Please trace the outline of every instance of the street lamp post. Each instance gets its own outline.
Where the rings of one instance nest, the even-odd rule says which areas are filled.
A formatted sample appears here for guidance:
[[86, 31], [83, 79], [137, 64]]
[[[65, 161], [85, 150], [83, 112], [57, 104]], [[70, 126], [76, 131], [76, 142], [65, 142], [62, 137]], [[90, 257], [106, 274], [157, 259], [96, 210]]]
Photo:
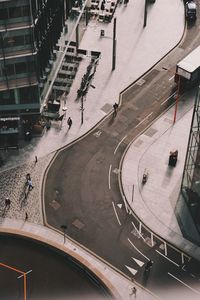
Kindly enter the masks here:
[[147, 19], [147, 0], [145, 0], [144, 13], [144, 20], [143, 27], [146, 27]]
[[117, 43], [116, 36], [116, 17], [114, 18], [113, 29], [113, 44], [112, 59], [112, 72], [115, 68], [116, 62], [116, 41]]
[[83, 103], [84, 99], [84, 97], [85, 96], [81, 95], [81, 109], [80, 107], [81, 113], [81, 126], [83, 124], [83, 120], [84, 108], [84, 101]]

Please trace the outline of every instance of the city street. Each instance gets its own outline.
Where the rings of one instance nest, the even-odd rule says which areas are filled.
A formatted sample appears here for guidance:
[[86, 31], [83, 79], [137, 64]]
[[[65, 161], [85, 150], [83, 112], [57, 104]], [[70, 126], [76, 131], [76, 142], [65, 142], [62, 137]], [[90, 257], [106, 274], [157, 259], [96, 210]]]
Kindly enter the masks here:
[[[149, 245], [147, 235], [142, 237], [138, 235], [134, 225], [135, 221], [134, 216], [127, 213], [120, 193], [118, 179], [120, 160], [128, 144], [168, 107], [174, 102], [174, 95], [177, 86], [170, 79], [174, 73], [177, 57], [181, 47], [187, 52], [187, 44], [190, 51], [192, 43], [194, 48], [199, 42], [199, 34], [197, 30], [198, 22], [195, 27], [189, 28], [186, 36], [178, 48], [174, 50], [141, 79], [122, 94], [122, 102], [116, 115], [111, 114], [106, 118], [88, 134], [77, 142], [63, 149], [56, 154], [46, 176], [44, 199], [45, 205], [45, 212], [48, 224], [59, 229], [61, 224], [67, 224], [67, 234], [72, 238], [80, 243], [118, 269], [129, 276], [134, 278], [141, 284], [146, 287], [157, 295], [162, 296], [168, 288], [172, 288], [173, 293], [180, 292], [178, 287], [182, 280], [181, 292], [192, 299], [199, 293], [197, 286], [199, 281], [182, 269], [181, 254], [169, 246], [167, 261], [164, 257], [165, 253], [163, 244], [157, 240], [154, 247]], [[153, 267], [149, 274], [144, 273], [144, 265], [150, 259], [154, 262]], [[192, 288], [187, 289], [187, 284]], [[141, 123], [144, 118], [146, 122]], [[139, 84], [142, 80], [144, 84]]]
[[[182, 0], [168, 2], [156, 0], [154, 4], [148, 4], [147, 28], [143, 28], [144, 2], [129, 2], [127, 6], [120, 2], [115, 13], [117, 17], [117, 62], [116, 69], [111, 71], [112, 22], [108, 24], [98, 22], [97, 18], [92, 17], [81, 42], [81, 48], [87, 50], [87, 56], [83, 64], [85, 69], [90, 57], [90, 51], [94, 50], [101, 54], [92, 83], [86, 96], [79, 101], [76, 97], [80, 82], [75, 80], [70, 93], [61, 97], [60, 102], [65, 108], [62, 122], [53, 120], [49, 130], [44, 130], [43, 135], [34, 139], [19, 150], [2, 152], [3, 163], [0, 175], [0, 219], [2, 233], [14, 232], [31, 237], [40, 236], [39, 240], [44, 240], [45, 246], [27, 239], [1, 236], [1, 262], [27, 273], [27, 299], [64, 299], [67, 295], [73, 299], [98, 299], [109, 297], [101, 284], [108, 287], [115, 295], [121, 295], [122, 300], [160, 298], [168, 300], [176, 298], [196, 300], [200, 297], [199, 278], [199, 263], [180, 247], [176, 247], [168, 240], [150, 228], [151, 219], [144, 223], [131, 204], [135, 203], [134, 183], [142, 194], [145, 189], [140, 178], [139, 163], [134, 165], [137, 181], [132, 182], [133, 173], [126, 174], [131, 183], [128, 189], [131, 200], [125, 197], [122, 176], [123, 160], [133, 142], [144, 143], [139, 139], [143, 133], [152, 138], [155, 132], [150, 126], [167, 113], [175, 102], [177, 95], [177, 86], [174, 81], [176, 63], [200, 44], [199, 19], [199, 3], [196, 23], [191, 26], [184, 22], [184, 9]], [[1, 270], [2, 278], [1, 287], [3, 299], [23, 299], [23, 283], [7, 270]], [[179, 104], [182, 110], [192, 98], [195, 91], [179, 97]], [[84, 265], [91, 268], [92, 278], [85, 267], [78, 269], [75, 257]], [[27, 174], [31, 175], [31, 189], [26, 195], [26, 185]], [[9, 208], [5, 209], [5, 197], [11, 200]], [[131, 293], [133, 286], [137, 286], [137, 297]], [[58, 248], [57, 252], [47, 247], [48, 243]], [[152, 267], [146, 271], [146, 263], [152, 260]], [[113, 105], [116, 101], [120, 106], [113, 112]], [[101, 29], [105, 29], [105, 37], [100, 37]], [[171, 124], [171, 119], [167, 118], [164, 122]], [[65, 35], [62, 42], [66, 45]], [[16, 288], [19, 294], [13, 294]], [[171, 230], [171, 237], [176, 237]], [[146, 214], [142, 209], [140, 213]], [[181, 239], [176, 242], [181, 244]]]

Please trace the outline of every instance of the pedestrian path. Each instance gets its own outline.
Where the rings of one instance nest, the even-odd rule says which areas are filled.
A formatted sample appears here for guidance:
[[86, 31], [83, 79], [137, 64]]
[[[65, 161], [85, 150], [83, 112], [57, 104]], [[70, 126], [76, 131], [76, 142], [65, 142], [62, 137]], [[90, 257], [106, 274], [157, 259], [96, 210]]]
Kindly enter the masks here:
[[[118, 101], [120, 92], [143, 74], [172, 49], [177, 45], [182, 36], [184, 29], [184, 7], [182, 1], [176, 0], [170, 6], [168, 0], [157, 1], [148, 8], [147, 26], [143, 29], [144, 1], [134, 1], [130, 0], [126, 7], [122, 4], [117, 7], [115, 13], [117, 20], [117, 39], [116, 68], [112, 72], [112, 40], [113, 22], [107, 24], [98, 22], [94, 19], [90, 21], [80, 45], [82, 49], [102, 52], [92, 84], [95, 88], [90, 88], [84, 103], [84, 121], [81, 126], [81, 119], [80, 102], [75, 101], [77, 89], [81, 83], [75, 81], [72, 86], [73, 94], [63, 100], [68, 109], [61, 128], [54, 127], [44, 133], [43, 137], [34, 139], [22, 149], [10, 156], [0, 171], [0, 195], [1, 199], [8, 196], [11, 201], [11, 206], [5, 219], [1, 219], [0, 231], [9, 231], [29, 235], [33, 237], [37, 236], [43, 240], [61, 247], [63, 238], [55, 232], [43, 226], [41, 193], [43, 174], [55, 151], [80, 137], [111, 111], [114, 103]], [[80, 261], [85, 262], [86, 257], [91, 257], [89, 266], [106, 278], [111, 281], [111, 285], [120, 296], [120, 299], [129, 300], [132, 283], [123, 277], [118, 275], [101, 262], [80, 248], [78, 252]], [[27, 173], [30, 173], [34, 188], [29, 194], [27, 204], [21, 207], [23, 190]], [[151, 299], [150, 295], [138, 287], [137, 299]], [[77, 251], [77, 246], [70, 242], [71, 254]], [[69, 131], [68, 129], [67, 120], [70, 116], [73, 122]], [[138, 173], [140, 178], [146, 162], [142, 163]], [[105, 37], [100, 37], [100, 29], [105, 29]], [[27, 212], [28, 214], [28, 222], [23, 223]], [[35, 165], [35, 156], [39, 158]], [[128, 185], [134, 183], [128, 179]], [[138, 196], [142, 194], [138, 188]], [[135, 193], [134, 201], [138, 198]], [[148, 169], [152, 169], [150, 164]]]
[[[193, 91], [185, 95], [179, 103], [177, 117], [175, 124], [173, 124], [174, 110], [174, 106], [159, 118], [141, 135], [135, 140], [131, 144], [123, 160], [122, 169], [122, 184], [125, 196], [131, 208], [141, 221], [145, 224], [155, 233], [188, 254], [199, 259], [200, 251], [199, 247], [184, 238], [182, 231], [187, 231], [188, 236], [199, 243], [200, 239], [192, 220], [186, 205], [185, 206], [183, 215], [183, 202], [181, 207], [178, 202], [187, 148], [195, 97], [195, 92]], [[174, 151], [178, 149], [178, 159], [176, 167], [169, 167], [168, 164], [170, 151]], [[145, 168], [149, 173], [147, 183], [142, 185], [142, 178]], [[134, 195], [131, 193], [134, 185]]]

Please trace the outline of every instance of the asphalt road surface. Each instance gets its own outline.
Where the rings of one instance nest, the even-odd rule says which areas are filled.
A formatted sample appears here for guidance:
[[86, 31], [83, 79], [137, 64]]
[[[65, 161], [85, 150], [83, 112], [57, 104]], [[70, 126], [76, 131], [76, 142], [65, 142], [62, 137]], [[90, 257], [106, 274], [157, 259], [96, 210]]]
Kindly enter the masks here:
[[[180, 59], [199, 44], [200, 36], [198, 28], [199, 24], [198, 19], [195, 25], [187, 29], [187, 35], [182, 43], [141, 79], [130, 87], [122, 96], [122, 104], [115, 118], [112, 114], [106, 118], [91, 132], [78, 142], [67, 147], [56, 154], [55, 159], [46, 176], [45, 191], [45, 211], [48, 224], [58, 229], [63, 224], [67, 226], [67, 234], [94, 253], [108, 262], [128, 276], [133, 277], [143, 285], [159, 296], [165, 296], [172, 300], [177, 292], [183, 299], [199, 299], [200, 291], [198, 278], [192, 271], [188, 271], [185, 265], [189, 261], [186, 256], [183, 263], [181, 252], [158, 240], [151, 246], [149, 242], [150, 238], [149, 233], [145, 232], [141, 235], [136, 229], [136, 220], [132, 214], [128, 214], [124, 206], [119, 188], [118, 177], [120, 160], [128, 144], [135, 137], [166, 108], [174, 102], [174, 94], [176, 90], [176, 86], [170, 78], [175, 74], [175, 68], [178, 58]], [[150, 272], [145, 272], [145, 264], [150, 258], [154, 263]], [[146, 121], [139, 124], [144, 118]]]
[[[24, 282], [20, 272], [9, 269], [11, 267], [23, 272], [27, 273], [27, 300], [41, 300], [50, 299], [54, 300], [71, 299], [76, 300], [85, 298], [90, 300], [97, 299], [111, 299], [111, 298], [100, 282], [95, 277], [89, 276], [85, 269], [80, 267], [72, 260], [64, 254], [59, 253], [54, 249], [27, 239], [11, 236], [0, 236], [0, 255], [1, 259], [0, 264], [0, 300], [24, 300]], [[7, 267], [3, 266], [2, 264], [9, 266]]]

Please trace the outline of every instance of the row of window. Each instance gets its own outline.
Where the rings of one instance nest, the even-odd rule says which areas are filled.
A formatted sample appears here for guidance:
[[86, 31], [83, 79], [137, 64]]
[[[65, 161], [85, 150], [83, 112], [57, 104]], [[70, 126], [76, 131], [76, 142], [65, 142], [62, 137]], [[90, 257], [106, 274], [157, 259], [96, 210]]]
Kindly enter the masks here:
[[31, 62], [20, 62], [16, 63], [8, 64], [4, 66], [0, 66], [0, 79], [5, 79], [7, 75], [8, 78], [9, 77], [14, 76], [20, 74], [26, 74], [35, 72], [35, 62], [33, 61], [29, 61]]
[[0, 91], [0, 106], [3, 105], [22, 104], [39, 103], [39, 99], [38, 86], [33, 86], [31, 87], [30, 86], [26, 87], [20, 88], [16, 90], [13, 89], [11, 90]]
[[30, 16], [30, 10], [29, 6], [20, 6], [18, 7], [1, 8], [0, 9], [0, 20], [4, 20], [16, 18], [25, 17]]
[[10, 48], [14, 47], [30, 45], [31, 43], [31, 38], [30, 34], [25, 34], [27, 35], [21, 35], [10, 37], [8, 37], [4, 38], [3, 43], [3, 47], [5, 51], [5, 48]]

